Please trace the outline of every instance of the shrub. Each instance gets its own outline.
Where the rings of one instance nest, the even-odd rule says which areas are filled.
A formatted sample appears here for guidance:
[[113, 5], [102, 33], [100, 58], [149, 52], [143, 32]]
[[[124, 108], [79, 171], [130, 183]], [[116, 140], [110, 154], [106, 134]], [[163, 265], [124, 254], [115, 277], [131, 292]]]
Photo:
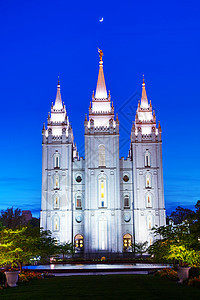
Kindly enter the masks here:
[[156, 276], [163, 278], [166, 278], [174, 281], [178, 281], [179, 279], [176, 271], [170, 268], [166, 268], [161, 270], [155, 271], [157, 272], [153, 275]]
[[196, 267], [192, 267], [189, 271], [189, 277], [191, 278], [198, 277], [200, 274], [200, 268]]
[[188, 286], [191, 286], [200, 288], [200, 276], [198, 277], [196, 277], [189, 279], [188, 284]]

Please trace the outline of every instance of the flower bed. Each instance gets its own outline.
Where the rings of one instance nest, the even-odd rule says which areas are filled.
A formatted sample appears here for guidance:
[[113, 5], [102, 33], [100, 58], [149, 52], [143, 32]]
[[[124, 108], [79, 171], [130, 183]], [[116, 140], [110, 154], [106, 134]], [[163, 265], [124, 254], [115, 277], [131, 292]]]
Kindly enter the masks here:
[[164, 268], [166, 269], [159, 270], [155, 272], [154, 276], [157, 276], [162, 278], [166, 278], [174, 281], [178, 281], [179, 280], [178, 275], [176, 271], [170, 268]]
[[19, 274], [19, 278], [18, 282], [21, 283], [28, 282], [32, 280], [39, 279], [43, 279], [44, 277], [42, 273], [35, 272], [31, 271], [23, 271]]

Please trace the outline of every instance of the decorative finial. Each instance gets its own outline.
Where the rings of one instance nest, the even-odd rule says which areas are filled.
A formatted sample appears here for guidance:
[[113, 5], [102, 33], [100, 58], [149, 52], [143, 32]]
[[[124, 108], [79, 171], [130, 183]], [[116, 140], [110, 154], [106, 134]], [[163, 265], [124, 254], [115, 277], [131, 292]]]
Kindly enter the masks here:
[[87, 114], [85, 114], [85, 121], [87, 121]]
[[99, 55], [100, 59], [101, 62], [102, 60], [103, 55], [104, 55], [102, 50], [98, 48]]
[[59, 74], [58, 76], [58, 80], [57, 87], [60, 87], [60, 83]]
[[144, 73], [143, 76], [143, 82], [142, 86], [145, 86]]

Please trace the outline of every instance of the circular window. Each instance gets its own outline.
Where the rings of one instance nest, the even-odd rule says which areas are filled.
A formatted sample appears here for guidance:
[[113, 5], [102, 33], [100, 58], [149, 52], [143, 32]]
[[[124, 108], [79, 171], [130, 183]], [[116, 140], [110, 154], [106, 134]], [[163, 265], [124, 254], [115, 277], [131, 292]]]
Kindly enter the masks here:
[[128, 182], [129, 180], [129, 179], [128, 175], [124, 175], [123, 180], [125, 181], [123, 182]]
[[125, 222], [129, 222], [131, 218], [129, 214], [125, 214], [124, 216], [124, 220]]
[[75, 218], [77, 223], [81, 223], [82, 219], [82, 217], [80, 216], [76, 216], [76, 218]]
[[80, 175], [76, 177], [76, 180], [79, 184], [82, 180], [82, 179]]

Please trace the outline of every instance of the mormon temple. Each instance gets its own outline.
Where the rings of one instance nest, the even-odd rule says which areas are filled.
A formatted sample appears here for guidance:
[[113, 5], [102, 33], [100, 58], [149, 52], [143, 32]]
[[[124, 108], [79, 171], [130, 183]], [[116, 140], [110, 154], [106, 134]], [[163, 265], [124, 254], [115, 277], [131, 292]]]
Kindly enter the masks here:
[[58, 81], [55, 103], [51, 107], [51, 112], [48, 116], [47, 127], [43, 124], [42, 137], [42, 189], [41, 212], [41, 227], [45, 230], [50, 230], [59, 243], [70, 242], [74, 244], [76, 253], [97, 255], [103, 253], [115, 253], [132, 252], [132, 244], [147, 241], [149, 245], [153, 243], [152, 227], [165, 225], [166, 220], [165, 215], [162, 156], [162, 132], [160, 124], [156, 125], [156, 117], [151, 104], [147, 97], [144, 79], [142, 86], [142, 95], [137, 108], [135, 117], [130, 134], [130, 147], [127, 159], [119, 158], [119, 122], [118, 115], [114, 113], [114, 108], [110, 93], [107, 93], [103, 69], [103, 52], [99, 49], [100, 56], [98, 77], [96, 91], [92, 96], [92, 101], [89, 106], [89, 115], [85, 116], [84, 124], [85, 132], [85, 158], [80, 157], [74, 139], [73, 132], [60, 91], [60, 82]]

